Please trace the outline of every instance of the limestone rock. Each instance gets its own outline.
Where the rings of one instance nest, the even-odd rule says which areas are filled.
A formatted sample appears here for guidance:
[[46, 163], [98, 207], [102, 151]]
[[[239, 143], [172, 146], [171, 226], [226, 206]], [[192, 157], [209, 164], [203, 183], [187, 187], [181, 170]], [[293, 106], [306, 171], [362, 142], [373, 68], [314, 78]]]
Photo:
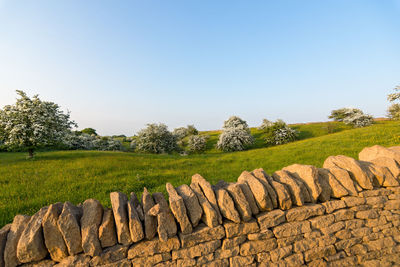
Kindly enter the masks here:
[[259, 226], [256, 220], [253, 219], [252, 221], [246, 222], [239, 223], [239, 224], [231, 222], [226, 222], [224, 225], [227, 239], [228, 238], [236, 237], [237, 236], [249, 234], [257, 232], [260, 230]]
[[283, 210], [286, 210], [291, 208], [292, 207], [292, 203], [291, 196], [289, 190], [286, 185], [278, 182], [268, 175], [265, 175], [265, 177], [276, 193], [279, 208]]
[[240, 187], [251, 209], [253, 215], [255, 215], [259, 213], [260, 212], [254, 196], [250, 188], [247, 183], [243, 182], [237, 182], [237, 183]]
[[255, 199], [258, 207], [261, 211], [271, 210], [273, 209], [273, 205], [270, 197], [267, 190], [261, 182], [249, 172], [247, 171], [243, 171], [239, 177], [238, 180], [239, 183], [247, 183], [254, 196]]
[[[326, 182], [331, 190], [330, 191], [331, 192], [330, 196], [336, 198], [340, 198], [349, 194], [349, 193], [346, 189], [336, 178], [328, 169], [320, 168], [318, 168], [318, 172], [320, 180], [320, 181], [324, 181], [325, 184]], [[329, 191], [330, 190], [326, 189], [328, 193]]]
[[54, 265], [54, 267], [73, 267], [71, 266], [78, 267], [88, 267], [89, 265], [90, 260], [90, 256], [82, 254], [80, 254], [78, 255], [70, 256], [66, 258], [65, 258], [58, 264]]
[[[391, 158], [385, 157], [379, 157], [368, 161], [378, 166], [384, 167], [388, 168], [395, 178], [398, 179], [400, 178], [400, 170], [399, 163], [395, 160]], [[365, 159], [361, 159], [359, 160], [363, 160]]]
[[26, 264], [21, 265], [21, 267], [53, 267], [56, 263], [56, 262], [46, 259], [48, 260], [42, 260], [38, 262], [24, 263]]
[[125, 245], [131, 244], [132, 242], [129, 229], [129, 224], [127, 208], [127, 202], [128, 200], [126, 195], [120, 192], [110, 192], [110, 198], [111, 204], [114, 216], [117, 235], [118, 243]]
[[221, 241], [219, 240], [213, 240], [203, 243], [201, 243], [196, 246], [172, 251], [172, 258], [173, 260], [177, 259], [186, 258], [193, 258], [206, 255], [211, 253], [215, 251], [221, 245]]
[[83, 204], [83, 214], [81, 220], [81, 226], [82, 246], [83, 250], [86, 255], [94, 256], [98, 256], [102, 251], [102, 249], [99, 238], [99, 227], [102, 221], [103, 213], [103, 208], [99, 201], [92, 199], [87, 199]]
[[373, 174], [375, 179], [374, 178], [375, 183], [374, 185], [378, 187], [382, 186], [389, 187], [395, 186], [399, 186], [399, 182], [397, 180], [393, 175], [388, 168], [374, 164], [375, 163], [364, 161], [359, 161], [362, 166], [367, 169]]
[[214, 210], [215, 210], [219, 224], [223, 223], [222, 222], [222, 217], [220, 212], [219, 209], [214, 191], [213, 191], [210, 183], [204, 179], [201, 175], [197, 174], [196, 174], [192, 176], [192, 183], [195, 183], [199, 185], [208, 201], [209, 201]]
[[7, 240], [7, 237], [11, 227], [11, 224], [8, 224], [6, 225], [0, 229], [0, 265], [1, 267], [5, 266], [4, 259], [4, 253]]
[[166, 240], [168, 241], [163, 242], [156, 238], [153, 239], [148, 241], [143, 241], [135, 244], [130, 247], [128, 251], [128, 255], [127, 258], [130, 259], [138, 257], [142, 257], [151, 256], [155, 254], [158, 254], [173, 251], [171, 250], [176, 250], [180, 248], [180, 242], [178, 238], [177, 237], [173, 237]]
[[157, 218], [148, 214], [147, 214], [151, 208], [155, 205], [153, 198], [146, 188], [145, 187], [142, 196], [142, 202], [144, 213], [145, 220], [144, 221], [145, 237], [150, 240], [155, 237], [155, 236], [157, 232]]
[[99, 227], [99, 239], [102, 247], [104, 248], [113, 246], [117, 243], [117, 239], [115, 227], [115, 222], [113, 212], [111, 209], [105, 208], [107, 209], [104, 209], [102, 221], [101, 225]]
[[338, 167], [329, 167], [331, 168], [327, 168], [330, 172], [341, 184], [344, 188], [348, 191], [349, 195], [357, 195], [358, 193], [356, 189], [354, 181], [352, 180], [348, 171]]
[[[326, 169], [320, 168], [318, 170], [319, 180], [322, 190], [321, 194], [320, 194], [319, 199], [322, 203], [323, 202], [329, 201], [332, 194], [332, 189], [329, 183], [329, 180], [330, 176], [334, 176]], [[340, 186], [340, 184], [338, 181], [337, 182]], [[347, 191], [346, 189], [346, 193], [348, 193]]]
[[300, 180], [304, 181], [307, 187], [308, 192], [311, 197], [311, 202], [315, 203], [316, 201], [317, 203], [318, 198], [322, 191], [321, 186], [319, 182], [318, 169], [314, 166], [310, 165], [294, 164], [281, 169], [287, 171], [291, 174], [291, 175]]
[[127, 202], [128, 214], [129, 228], [131, 239], [133, 242], [137, 242], [143, 239], [145, 235], [143, 229], [142, 224], [134, 204], [131, 200]]
[[388, 148], [379, 145], [375, 145], [373, 146], [364, 148], [359, 154], [359, 159], [363, 161], [369, 161], [373, 160], [377, 158], [384, 157], [393, 159], [399, 163], [400, 165], [400, 151], [396, 147]]
[[143, 221], [144, 221], [144, 214], [143, 207], [139, 201], [135, 192], [131, 192], [130, 195], [130, 202], [131, 200], [136, 210], [140, 220]]
[[216, 226], [218, 227], [211, 228], [203, 224], [200, 224], [192, 233], [188, 234], [184, 234], [180, 233], [179, 235], [181, 242], [182, 248], [191, 247], [201, 243], [217, 239], [221, 239], [225, 237], [225, 231], [223, 226], [222, 225]]
[[155, 201], [161, 208], [161, 213], [165, 213], [163, 220], [164, 224], [165, 222], [165, 227], [167, 231], [168, 237], [172, 237], [176, 235], [177, 233], [177, 226], [174, 217], [168, 204], [163, 194], [158, 192], [153, 194], [153, 197]]
[[81, 216], [81, 210], [69, 202], [65, 202], [61, 213], [58, 219], [57, 224], [68, 250], [69, 255], [75, 255], [82, 252], [82, 245], [81, 232], [79, 223]]
[[233, 201], [229, 194], [225, 189], [221, 188], [215, 188], [215, 191], [220, 211], [225, 218], [234, 222], [239, 223], [240, 221], [240, 217], [238, 212], [235, 208], [235, 206]]
[[352, 158], [342, 155], [336, 156], [331, 156], [326, 159], [323, 166], [324, 168], [337, 167], [344, 169], [350, 172], [353, 179], [364, 189], [373, 189], [373, 183], [372, 185], [373, 178], [373, 174], [368, 170], [364, 168], [359, 162]]
[[118, 245], [113, 246], [106, 249], [98, 256], [93, 257], [90, 262], [90, 266], [95, 266], [109, 264], [117, 262], [126, 258], [127, 256], [128, 246], [126, 245], [122, 245], [118, 244]]
[[249, 221], [252, 217], [252, 212], [249, 204], [240, 186], [236, 183], [232, 183], [228, 185], [225, 188], [230, 195], [231, 195], [237, 209], [243, 221]]
[[182, 197], [191, 222], [194, 228], [197, 226], [202, 216], [203, 212], [196, 195], [188, 185], [184, 184], [176, 188], [177, 193]]
[[287, 210], [286, 217], [288, 222], [297, 221], [303, 221], [311, 217], [312, 217], [325, 214], [325, 208], [323, 205], [319, 204], [311, 204], [300, 207], [293, 208], [288, 211]]
[[268, 212], [260, 213], [260, 214], [256, 216], [261, 229], [265, 229], [274, 227], [286, 221], [285, 212], [279, 209], [277, 209], [270, 212]]
[[196, 195], [199, 201], [199, 203], [203, 210], [202, 219], [203, 222], [210, 227], [214, 227], [218, 225], [219, 224], [218, 219], [218, 215], [206, 198], [203, 194], [200, 187], [197, 183], [191, 183], [190, 187]]
[[169, 201], [171, 210], [179, 224], [182, 233], [187, 234], [191, 233], [193, 229], [188, 217], [186, 209], [183, 198], [179, 195], [178, 194], [174, 187], [169, 183], [167, 183], [166, 186], [167, 191], [169, 195]]
[[57, 222], [63, 208], [63, 203], [59, 202], [58, 203], [50, 205], [48, 210], [44, 217], [42, 222], [43, 232], [46, 247], [50, 254], [50, 256], [53, 261], [59, 262], [65, 257], [69, 256], [67, 248], [65, 244], [64, 239], [58, 227]]
[[267, 189], [269, 197], [270, 197], [274, 209], [278, 208], [278, 197], [273, 187], [270, 183], [272, 179], [266, 174], [262, 168], [258, 168], [260, 169], [256, 169], [251, 172], [253, 176], [255, 176], [264, 186]]
[[18, 259], [17, 256], [17, 248], [18, 242], [23, 231], [26, 226], [31, 218], [30, 216], [22, 215], [16, 215], [14, 218], [7, 236], [7, 240], [4, 251], [4, 258], [5, 266], [15, 267], [21, 263]]
[[301, 192], [301, 188], [300, 186], [294, 178], [289, 175], [286, 171], [281, 170], [273, 173], [272, 177], [278, 182], [286, 185], [291, 197], [292, 203], [298, 206], [302, 206], [305, 202], [303, 193]]
[[17, 254], [18, 260], [22, 263], [27, 263], [35, 261], [39, 261], [43, 259], [47, 256], [48, 252], [44, 243], [42, 223], [44, 215], [45, 215], [49, 207], [45, 207], [40, 209], [37, 213], [33, 215], [22, 233], [17, 246]]

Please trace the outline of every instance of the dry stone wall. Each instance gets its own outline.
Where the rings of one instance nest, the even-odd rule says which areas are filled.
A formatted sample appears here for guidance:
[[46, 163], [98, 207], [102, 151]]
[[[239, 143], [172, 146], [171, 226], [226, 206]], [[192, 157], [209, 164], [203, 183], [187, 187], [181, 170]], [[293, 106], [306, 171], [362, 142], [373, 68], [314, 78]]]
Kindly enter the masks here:
[[32, 216], [17, 215], [12, 223], [0, 229], [0, 267], [31, 266], [250, 266], [400, 266], [400, 147], [387, 148], [375, 145], [361, 151], [357, 160], [344, 156], [332, 156], [327, 158], [322, 168], [306, 165], [293, 164], [268, 176], [262, 169], [242, 172], [236, 183], [220, 182], [213, 186], [198, 174], [193, 176], [190, 186], [182, 185], [176, 188], [167, 182], [168, 201], [161, 192], [150, 194], [145, 188], [140, 202], [133, 192], [129, 197], [119, 192], [110, 193], [112, 208], [105, 208], [96, 200], [90, 199], [76, 206], [68, 202], [53, 204], [40, 210]]

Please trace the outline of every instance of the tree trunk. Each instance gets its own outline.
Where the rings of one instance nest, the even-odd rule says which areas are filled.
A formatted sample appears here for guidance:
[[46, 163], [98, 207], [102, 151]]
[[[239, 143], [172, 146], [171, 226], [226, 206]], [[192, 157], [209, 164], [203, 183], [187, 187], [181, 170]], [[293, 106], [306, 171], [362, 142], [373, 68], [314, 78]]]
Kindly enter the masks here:
[[29, 158], [33, 158], [34, 154], [34, 150], [31, 148], [28, 149], [29, 157]]

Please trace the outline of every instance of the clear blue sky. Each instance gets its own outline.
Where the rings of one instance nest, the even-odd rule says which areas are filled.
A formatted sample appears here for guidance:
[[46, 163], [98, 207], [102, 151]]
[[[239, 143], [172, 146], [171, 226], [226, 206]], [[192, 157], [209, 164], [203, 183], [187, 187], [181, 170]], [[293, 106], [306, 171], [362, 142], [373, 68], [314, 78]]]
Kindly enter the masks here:
[[359, 108], [375, 116], [385, 116], [388, 105], [386, 97], [400, 81], [400, 0], [378, 0], [240, 1], [201, 1], [145, 0], [141, 1], [21, 0], [0, 0], [0, 107], [15, 102], [15, 89], [25, 90], [29, 95], [39, 94], [42, 99], [53, 101], [71, 111], [72, 118], [79, 124], [79, 128], [93, 127], [102, 135], [123, 134], [130, 135], [152, 122], [165, 122], [171, 129], [193, 123], [201, 130], [221, 128], [222, 122], [231, 115], [237, 115], [248, 121], [250, 126], [258, 126], [264, 117], [272, 120], [280, 118], [290, 123], [298, 122], [325, 121], [332, 109], [350, 106]]

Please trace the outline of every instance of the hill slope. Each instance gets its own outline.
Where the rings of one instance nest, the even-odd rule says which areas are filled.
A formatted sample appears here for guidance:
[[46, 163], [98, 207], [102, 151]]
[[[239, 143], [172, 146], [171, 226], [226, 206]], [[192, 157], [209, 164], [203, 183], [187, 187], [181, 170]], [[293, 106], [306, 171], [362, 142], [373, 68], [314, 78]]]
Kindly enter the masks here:
[[165, 193], [165, 183], [170, 182], [174, 185], [190, 182], [191, 175], [198, 172], [213, 184], [220, 180], [235, 181], [243, 170], [250, 170], [261, 167], [269, 173], [291, 164], [298, 163], [321, 166], [326, 157], [332, 155], [343, 154], [356, 158], [359, 151], [364, 147], [376, 144], [390, 146], [400, 144], [400, 126], [399, 122], [381, 121], [372, 126], [364, 128], [345, 130], [336, 133], [324, 135], [321, 125], [317, 127], [313, 124], [300, 125], [297, 127], [309, 127], [308, 136], [318, 136], [283, 145], [266, 148], [259, 148], [241, 152], [229, 153], [212, 153], [186, 156], [172, 155], [154, 155], [114, 152], [78, 151], [41, 152], [32, 160], [26, 160], [26, 153], [0, 153], [0, 183], [1, 187], [0, 202], [0, 226], [11, 221], [17, 213], [32, 214], [41, 207], [59, 201], [70, 201], [74, 203], [78, 203], [88, 198], [95, 198], [101, 201], [103, 205], [110, 206], [108, 194], [113, 191], [121, 191], [127, 193], [133, 191], [140, 193], [145, 185], [152, 192], [160, 191]]

